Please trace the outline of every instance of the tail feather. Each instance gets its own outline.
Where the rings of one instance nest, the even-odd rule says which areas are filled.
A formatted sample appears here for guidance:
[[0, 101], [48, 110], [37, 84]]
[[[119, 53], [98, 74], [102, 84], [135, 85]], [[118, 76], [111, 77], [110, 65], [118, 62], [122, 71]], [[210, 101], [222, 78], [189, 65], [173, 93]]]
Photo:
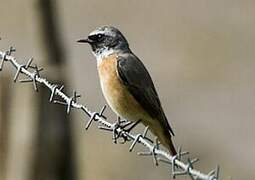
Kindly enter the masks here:
[[153, 124], [146, 124], [144, 125], [149, 125], [150, 127], [151, 132], [156, 136], [157, 136], [161, 144], [168, 149], [170, 154], [173, 156], [175, 156], [177, 153], [171, 138], [172, 137], [171, 132], [170, 130], [165, 127], [165, 126], [158, 122], [161, 122], [157, 120], [153, 121], [157, 123]]
[[172, 156], [175, 156], [177, 153], [172, 141], [170, 137], [170, 140], [168, 144], [169, 148], [169, 152], [170, 152]]
[[169, 151], [172, 156], [176, 155], [177, 153], [174, 145], [171, 138], [172, 137], [169, 131], [165, 130], [161, 131], [158, 131], [155, 133], [156, 137], [157, 135], [162, 145], [166, 147]]

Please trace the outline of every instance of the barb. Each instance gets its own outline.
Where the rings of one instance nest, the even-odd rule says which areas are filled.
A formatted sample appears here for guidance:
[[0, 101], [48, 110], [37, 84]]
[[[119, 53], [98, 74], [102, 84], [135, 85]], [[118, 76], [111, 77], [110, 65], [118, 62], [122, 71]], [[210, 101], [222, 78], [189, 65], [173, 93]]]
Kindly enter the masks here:
[[[42, 85], [50, 90], [50, 94], [49, 101], [63, 105], [67, 106], [67, 113], [70, 113], [71, 108], [77, 109], [81, 111], [90, 118], [85, 127], [86, 131], [91, 125], [93, 121], [99, 124], [98, 128], [104, 130], [109, 131], [113, 133], [113, 139], [116, 144], [118, 138], [123, 138], [123, 143], [128, 141], [132, 141], [129, 151], [133, 150], [136, 144], [142, 144], [150, 151], [146, 152], [141, 152], [137, 155], [152, 156], [154, 162], [157, 166], [159, 162], [163, 162], [171, 165], [173, 169], [171, 169], [173, 178], [180, 175], [187, 175], [191, 177], [191, 179], [212, 180], [219, 180], [219, 166], [216, 167], [216, 169], [211, 171], [207, 174], [201, 172], [195, 169], [193, 165], [199, 160], [197, 159], [190, 160], [189, 157], [186, 162], [182, 160], [182, 156], [188, 155], [188, 152], [183, 152], [179, 147], [177, 155], [171, 156], [168, 152], [161, 149], [157, 137], [154, 142], [146, 136], [148, 131], [148, 127], [146, 127], [142, 134], [133, 134], [123, 128], [131, 123], [118, 119], [116, 123], [112, 123], [108, 122], [103, 114], [106, 108], [104, 105], [100, 112], [96, 112], [90, 111], [87, 107], [83, 105], [78, 103], [77, 100], [80, 96], [74, 91], [71, 97], [67, 96], [63, 91], [64, 86], [59, 86], [50, 82], [45, 78], [41, 77], [39, 73], [42, 71], [42, 68], [38, 68], [37, 65], [32, 66], [33, 58], [29, 59], [26, 64], [19, 64], [15, 58], [10, 54], [15, 51], [12, 47], [9, 50], [4, 52], [0, 51], [0, 72], [3, 68], [4, 64], [8, 62], [13, 65], [16, 69], [16, 73], [14, 77], [14, 82], [16, 82], [20, 74], [22, 74], [28, 78], [20, 81], [21, 82], [32, 82], [35, 90], [38, 91], [37, 83]], [[54, 99], [56, 96], [62, 100], [60, 101]], [[125, 125], [121, 125], [123, 122]]]

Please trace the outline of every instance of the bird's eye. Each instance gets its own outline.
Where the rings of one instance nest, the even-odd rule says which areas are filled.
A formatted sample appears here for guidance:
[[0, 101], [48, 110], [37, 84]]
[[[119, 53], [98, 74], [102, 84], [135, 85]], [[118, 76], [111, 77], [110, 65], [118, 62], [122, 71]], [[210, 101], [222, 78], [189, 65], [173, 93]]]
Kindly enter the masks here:
[[95, 41], [93, 42], [98, 42], [102, 40], [104, 36], [103, 34], [94, 34], [96, 35], [91, 35], [90, 34], [89, 39]]

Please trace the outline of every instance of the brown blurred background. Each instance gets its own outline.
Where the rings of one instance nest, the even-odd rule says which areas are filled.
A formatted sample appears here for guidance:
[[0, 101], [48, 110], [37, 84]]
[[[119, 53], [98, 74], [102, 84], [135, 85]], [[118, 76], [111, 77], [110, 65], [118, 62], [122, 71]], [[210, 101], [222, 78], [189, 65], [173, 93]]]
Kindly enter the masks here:
[[[254, 140], [255, 112], [255, 49], [255, 0], [200, 0], [194, 1], [182, 0], [141, 1], [100, 0], [58, 0], [1, 0], [0, 13], [1, 31], [0, 51], [6, 50], [12, 44], [18, 49], [15, 55], [21, 63], [30, 57], [35, 57], [37, 63], [46, 69], [42, 74], [53, 81], [67, 85], [66, 93], [70, 94], [74, 88], [84, 96], [80, 101], [92, 110], [99, 110], [105, 102], [100, 89], [96, 68], [96, 62], [88, 46], [76, 44], [76, 40], [87, 35], [90, 31], [101, 25], [112, 25], [117, 27], [126, 35], [132, 49], [144, 62], [151, 74], [160, 95], [161, 101], [175, 131], [174, 143], [190, 151], [192, 157], [198, 156], [201, 160], [196, 167], [204, 172], [209, 172], [217, 164], [221, 165], [221, 179], [239, 179], [252, 180], [255, 176], [255, 144]], [[114, 145], [111, 140], [111, 135], [99, 131], [94, 127], [85, 133], [83, 129], [85, 116], [75, 110], [66, 116], [64, 107], [48, 103], [49, 92], [41, 87], [39, 93], [33, 91], [31, 84], [14, 84], [12, 80], [15, 69], [6, 66], [0, 74], [0, 180], [79, 180], [90, 179], [105, 180], [146, 179], [150, 180], [161, 179], [170, 179], [170, 171], [168, 166], [163, 164], [155, 168], [150, 157], [139, 157], [134, 153], [128, 153], [128, 145]], [[107, 114], [114, 119], [113, 113], [108, 109]], [[178, 177], [178, 179], [190, 179], [188, 178]]]

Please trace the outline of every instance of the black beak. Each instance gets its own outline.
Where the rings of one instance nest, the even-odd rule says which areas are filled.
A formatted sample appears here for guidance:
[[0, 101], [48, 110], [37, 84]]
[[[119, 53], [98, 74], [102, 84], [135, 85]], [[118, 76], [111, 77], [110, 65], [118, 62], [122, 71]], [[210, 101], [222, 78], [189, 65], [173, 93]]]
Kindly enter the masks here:
[[93, 41], [89, 39], [81, 39], [76, 42], [81, 43], [87, 43], [91, 44]]

